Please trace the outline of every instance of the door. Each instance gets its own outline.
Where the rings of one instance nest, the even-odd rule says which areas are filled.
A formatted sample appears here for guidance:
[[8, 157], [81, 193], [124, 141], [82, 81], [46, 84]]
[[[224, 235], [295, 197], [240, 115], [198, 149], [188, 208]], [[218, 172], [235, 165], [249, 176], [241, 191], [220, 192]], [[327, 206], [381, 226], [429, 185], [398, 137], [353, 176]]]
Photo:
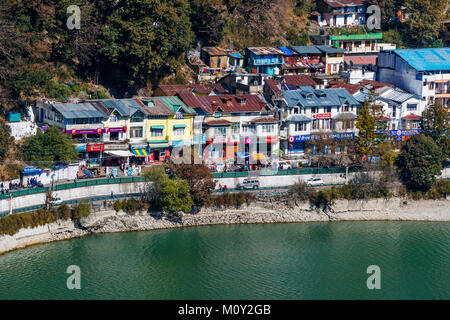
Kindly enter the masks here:
[[331, 64], [327, 65], [327, 74], [331, 74], [331, 65], [329, 65]]
[[154, 161], [159, 161], [160, 159], [160, 150], [155, 150], [154, 153]]

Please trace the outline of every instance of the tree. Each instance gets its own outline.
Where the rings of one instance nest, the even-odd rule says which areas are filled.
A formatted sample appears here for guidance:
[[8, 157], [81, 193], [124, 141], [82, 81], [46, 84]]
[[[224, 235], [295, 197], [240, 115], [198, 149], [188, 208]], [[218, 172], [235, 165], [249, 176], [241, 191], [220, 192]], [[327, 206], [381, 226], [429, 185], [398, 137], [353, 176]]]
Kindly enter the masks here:
[[419, 47], [431, 47], [438, 39], [442, 26], [443, 19], [445, 15], [445, 9], [447, 5], [447, 0], [405, 0], [406, 12], [410, 14], [410, 16], [406, 22], [408, 37], [412, 46]]
[[359, 130], [359, 137], [356, 144], [356, 149], [359, 155], [368, 155], [372, 154], [376, 146], [384, 140], [384, 132], [386, 128], [385, 123], [379, 120], [383, 115], [383, 111], [381, 107], [375, 104], [373, 93], [371, 93], [368, 98], [363, 104], [358, 113], [356, 121], [356, 126]]
[[188, 212], [192, 210], [193, 201], [190, 195], [189, 186], [187, 181], [179, 178], [171, 179], [169, 177], [166, 173], [164, 167], [160, 166], [152, 168], [144, 174], [149, 182], [147, 185], [142, 199], [158, 210], [167, 211], [172, 213], [181, 211]]
[[399, 169], [400, 178], [410, 191], [428, 191], [433, 185], [437, 176], [441, 174], [442, 164], [442, 154], [440, 149], [433, 140], [432, 138], [420, 134], [418, 134], [411, 137], [402, 148], [401, 152], [398, 157], [396, 163]]
[[4, 120], [0, 119], [0, 161], [3, 161], [6, 157], [10, 149], [14, 144], [14, 140], [12, 136], [11, 135], [11, 130]]
[[36, 135], [26, 139], [22, 145], [23, 152], [25, 161], [35, 162], [37, 166], [43, 168], [51, 166], [53, 164], [66, 164], [75, 161], [79, 158], [78, 152], [67, 135], [63, 133], [56, 127], [51, 127], [43, 132], [39, 130]]
[[[186, 180], [189, 186], [190, 193], [195, 205], [199, 207], [203, 206], [205, 203], [209, 203], [211, 191], [215, 188], [216, 183], [214, 180], [213, 176], [207, 167], [203, 164], [195, 164], [194, 159], [196, 155], [195, 151], [192, 148], [190, 154], [191, 164], [179, 163], [181, 164], [175, 164], [171, 161], [168, 162], [168, 172], [170, 177], [177, 177]], [[188, 152], [185, 147], [182, 152]]]
[[436, 103], [436, 104], [428, 106], [422, 114], [422, 119], [421, 128], [424, 134], [432, 138], [439, 147], [440, 147], [445, 158], [450, 158], [450, 141], [449, 136], [450, 123], [448, 113], [446, 108], [440, 103]]
[[177, 59], [190, 48], [193, 37], [189, 15], [189, 6], [186, 0], [120, 0], [115, 10], [107, 19], [100, 38], [100, 51], [103, 61], [103, 71], [113, 70], [107, 74], [119, 83], [124, 79], [128, 80], [126, 84], [132, 86], [144, 84], [150, 77], [151, 73], [155, 72], [171, 59]]

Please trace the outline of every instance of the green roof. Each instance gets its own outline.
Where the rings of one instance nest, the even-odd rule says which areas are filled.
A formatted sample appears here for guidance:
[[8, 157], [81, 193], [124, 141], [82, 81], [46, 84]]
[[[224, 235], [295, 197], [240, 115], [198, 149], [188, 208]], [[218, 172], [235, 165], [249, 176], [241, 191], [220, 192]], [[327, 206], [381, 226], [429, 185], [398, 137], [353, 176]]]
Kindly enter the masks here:
[[383, 37], [383, 33], [372, 33], [368, 34], [359, 34], [339, 35], [330, 35], [329, 38], [331, 40], [369, 40], [382, 39]]

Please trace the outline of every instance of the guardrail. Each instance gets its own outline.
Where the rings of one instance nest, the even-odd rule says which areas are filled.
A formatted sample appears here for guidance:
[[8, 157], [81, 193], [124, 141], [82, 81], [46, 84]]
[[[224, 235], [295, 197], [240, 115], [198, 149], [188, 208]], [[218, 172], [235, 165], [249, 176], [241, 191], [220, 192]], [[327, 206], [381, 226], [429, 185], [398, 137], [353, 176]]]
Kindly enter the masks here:
[[[345, 168], [340, 167], [338, 168], [301, 168], [297, 169], [277, 170], [248, 171], [230, 172], [213, 173], [214, 178], [229, 178], [248, 177], [250, 172], [254, 174], [259, 173], [259, 176], [264, 176], [287, 175], [295, 175], [318, 174], [345, 173]], [[354, 172], [361, 171], [362, 168], [358, 167], [349, 167], [349, 173]]]
[[[129, 183], [144, 182], [146, 177], [125, 177], [123, 178], [106, 178], [100, 179], [84, 180], [75, 182], [56, 185], [55, 188], [56, 191], [86, 187], [98, 185], [117, 184]], [[50, 189], [50, 185], [45, 187], [31, 189], [11, 190], [10, 193], [0, 195], [0, 200], [9, 199], [12, 193], [14, 198], [24, 196], [41, 193], [44, 193]]]

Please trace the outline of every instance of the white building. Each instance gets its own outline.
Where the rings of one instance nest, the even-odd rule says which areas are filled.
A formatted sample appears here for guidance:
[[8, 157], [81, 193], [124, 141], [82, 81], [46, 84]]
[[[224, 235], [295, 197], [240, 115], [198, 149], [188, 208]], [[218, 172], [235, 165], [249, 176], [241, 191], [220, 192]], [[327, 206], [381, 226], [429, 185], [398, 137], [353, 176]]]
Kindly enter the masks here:
[[377, 77], [379, 81], [393, 84], [398, 87], [407, 91], [415, 94], [425, 100], [427, 104], [433, 104], [438, 101], [446, 107], [450, 107], [450, 48], [430, 48], [428, 49], [404, 49], [384, 51], [380, 52], [377, 63], [378, 71]]
[[321, 13], [318, 17], [318, 23], [320, 27], [337, 27], [352, 26], [365, 25], [367, 21], [366, 12], [366, 0], [319, 0], [317, 3], [317, 10]]

